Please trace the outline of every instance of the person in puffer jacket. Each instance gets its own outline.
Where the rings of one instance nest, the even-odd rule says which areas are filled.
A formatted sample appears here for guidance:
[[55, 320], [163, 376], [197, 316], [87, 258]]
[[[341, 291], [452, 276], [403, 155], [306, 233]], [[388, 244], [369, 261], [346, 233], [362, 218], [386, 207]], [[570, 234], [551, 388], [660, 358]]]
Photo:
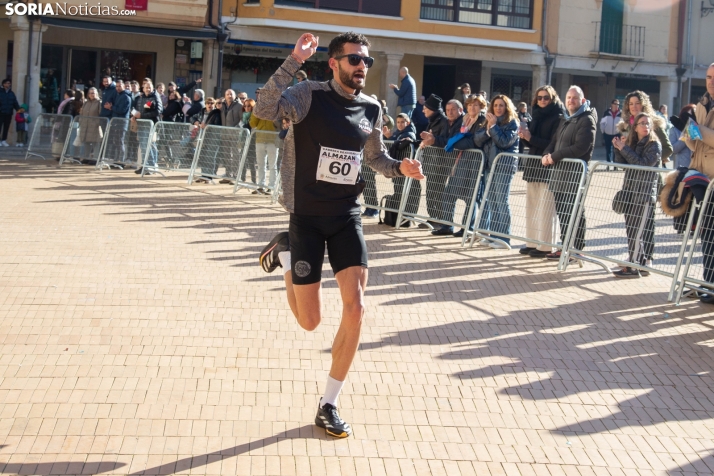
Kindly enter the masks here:
[[[633, 169], [626, 169], [622, 189], [628, 202], [624, 213], [628, 243], [629, 261], [641, 265], [646, 265], [652, 258], [654, 247], [655, 211], [658, 173]], [[634, 118], [632, 130], [626, 141], [619, 137], [612, 140], [615, 151], [615, 162], [642, 166], [659, 167], [662, 156], [662, 146], [654, 130], [654, 121], [648, 113], [640, 113]], [[615, 277], [631, 279], [649, 275], [648, 271], [640, 270], [626, 266], [613, 273]]]
[[[143, 93], [135, 99], [135, 108], [134, 119], [148, 119], [155, 123], [160, 120], [163, 109], [163, 105], [161, 99], [155, 90], [151, 81], [145, 81], [143, 88]], [[152, 138], [149, 148], [149, 155], [143, 168], [149, 167], [156, 168], [158, 161], [158, 152], [156, 143]], [[149, 175], [154, 172], [151, 170], [144, 170], [144, 175]], [[138, 167], [135, 173], [142, 174], [142, 167]], [[143, 157], [145, 153], [143, 149], [141, 153]]]

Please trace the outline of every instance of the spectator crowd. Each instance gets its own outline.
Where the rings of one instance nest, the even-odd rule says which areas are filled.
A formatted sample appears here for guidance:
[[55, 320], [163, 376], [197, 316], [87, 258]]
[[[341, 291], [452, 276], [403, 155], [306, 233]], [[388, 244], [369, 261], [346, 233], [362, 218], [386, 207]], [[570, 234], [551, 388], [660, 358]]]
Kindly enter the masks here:
[[[571, 85], [563, 101], [550, 84], [536, 88], [531, 104], [515, 103], [502, 93], [489, 99], [485, 91], [473, 93], [469, 84], [461, 84], [447, 102], [437, 95], [418, 96], [415, 82], [406, 66], [399, 70], [399, 84], [389, 84], [390, 92], [396, 94], [399, 114], [391, 116], [385, 100], [372, 96], [381, 103], [384, 139], [392, 142], [388, 150], [393, 157], [402, 158], [410, 145], [415, 148], [436, 147], [451, 151], [481, 150], [484, 164], [479, 177], [474, 157], [465, 154], [461, 160], [424, 160], [426, 207], [430, 219], [419, 225], [435, 235], [461, 237], [474, 231], [477, 209], [482, 208], [478, 229], [491, 231], [495, 235], [484, 235], [477, 244], [495, 249], [508, 249], [511, 226], [510, 191], [515, 172], [522, 171], [526, 187], [526, 236], [530, 241], [518, 253], [536, 259], [561, 260], [561, 252], [547, 243], [565, 242], [576, 203], [578, 180], [583, 168], [569, 159], [592, 160], [598, 126], [602, 134], [608, 164], [626, 164], [658, 168], [673, 160], [673, 187], [662, 186], [659, 174], [644, 169], [626, 168], [622, 187], [612, 203], [614, 211], [623, 215], [627, 237], [628, 261], [632, 264], [612, 271], [616, 278], [634, 279], [649, 275], [645, 268], [652, 264], [655, 239], [655, 207], [659, 200], [665, 213], [678, 217], [688, 188], [699, 199], [709, 180], [714, 179], [714, 64], [706, 71], [707, 92], [698, 104], [688, 104], [675, 116], [668, 117], [666, 104], [655, 110], [648, 95], [641, 91], [630, 91], [622, 102], [614, 98], [600, 118], [580, 87]], [[245, 93], [227, 89], [222, 98], [207, 97], [199, 79], [180, 87], [174, 82], [154, 84], [148, 77], [141, 82], [116, 80], [106, 74], [99, 89], [66, 90], [56, 112], [74, 117], [129, 120], [126, 134], [136, 134], [135, 120], [144, 120], [191, 124], [196, 133], [210, 125], [280, 133], [281, 138], [290, 133], [290, 121], [267, 121], [252, 114], [256, 102]], [[247, 172], [256, 187], [254, 194], [271, 194], [276, 186], [279, 157], [275, 141], [256, 138], [254, 160], [246, 164], [239, 179], [236, 170], [229, 170], [222, 182], [245, 181]], [[5, 146], [10, 122], [15, 119], [19, 145], [27, 143], [28, 105], [18, 103], [7, 78], [0, 89], [0, 145]], [[704, 280], [714, 284], [714, 200], [704, 214], [702, 241]], [[102, 141], [101, 127], [82, 127], [73, 148], [82, 150], [83, 163], [94, 164]], [[377, 217], [377, 201], [373, 174], [367, 170], [363, 217]], [[584, 250], [588, 211], [577, 216], [572, 228], [574, 249]], [[460, 230], [444, 222], [453, 224], [457, 200], [469, 203], [475, 191], [476, 203], [471, 215], [462, 217]], [[145, 165], [156, 165], [161, 152], [152, 144]], [[418, 201], [422, 185], [414, 181], [407, 202]], [[199, 182], [214, 183], [216, 170], [203, 170]], [[714, 291], [700, 296], [702, 302], [714, 303]], [[393, 180], [395, 192], [403, 190], [404, 178]], [[518, 152], [541, 158], [519, 162]], [[301, 70], [295, 75], [298, 82], [308, 78]], [[120, 135], [117, 147], [124, 148], [125, 134]], [[484, 187], [488, 181], [491, 187], [486, 203]], [[694, 124], [700, 136], [690, 132]], [[260, 89], [254, 91], [259, 102]], [[144, 174], [153, 173], [144, 166]]]

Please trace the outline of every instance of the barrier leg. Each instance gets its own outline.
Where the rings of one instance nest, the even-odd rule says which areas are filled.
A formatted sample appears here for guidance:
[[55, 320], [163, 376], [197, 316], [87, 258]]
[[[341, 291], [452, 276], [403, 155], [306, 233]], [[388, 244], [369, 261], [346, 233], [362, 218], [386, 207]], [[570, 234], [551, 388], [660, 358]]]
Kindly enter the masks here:
[[693, 219], [696, 210], [700, 209], [700, 204], [697, 203], [694, 197], [690, 206], [689, 215], [686, 227], [684, 231], [684, 235], [673, 278], [668, 299], [671, 303], [676, 288], [677, 291], [675, 304], [679, 304], [682, 296], [685, 284], [684, 279], [687, 275], [696, 245], [696, 240], [699, 230], [699, 226], [701, 222], [701, 212], [697, 223], [697, 228], [695, 231], [693, 240], [691, 240], [691, 249], [687, 256], [687, 263], [685, 266], [681, 283], [678, 285], [677, 283], [679, 279], [681, 267], [688, 243], [690, 242], [689, 238], [692, 228]]

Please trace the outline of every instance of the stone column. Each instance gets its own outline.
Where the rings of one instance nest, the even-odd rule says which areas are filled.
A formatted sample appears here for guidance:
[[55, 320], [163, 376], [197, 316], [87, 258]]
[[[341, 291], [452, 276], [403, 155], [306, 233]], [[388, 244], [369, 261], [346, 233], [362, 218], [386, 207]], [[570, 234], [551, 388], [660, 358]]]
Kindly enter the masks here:
[[[41, 25], [37, 22], [33, 22], [31, 70], [31, 78], [29, 95], [26, 94], [26, 83], [28, 60], [29, 32], [29, 22], [26, 16], [13, 15], [10, 19], [10, 27], [13, 32], [13, 54], [12, 87], [20, 104], [27, 103], [29, 107], [29, 114], [34, 120], [42, 111], [42, 107], [39, 101], [40, 68], [41, 62], [41, 33], [47, 30], [47, 25]], [[30, 130], [35, 122], [30, 123]], [[31, 132], [28, 130], [28, 137]]]
[[573, 75], [565, 73], [559, 73], [558, 88], [556, 89], [562, 101], [564, 102], [569, 88], [572, 84]]
[[536, 91], [540, 86], [546, 85], [547, 81], [547, 69], [545, 65], [531, 65], [533, 71], [532, 80], [532, 92]]
[[388, 85], [391, 84], [397, 84], [399, 87], [399, 70], [401, 66], [401, 61], [404, 55], [402, 54], [386, 53], [382, 55], [384, 63], [384, 67], [382, 70], [382, 74], [380, 86], [380, 99], [386, 99], [387, 104], [390, 116], [394, 117], [397, 113], [397, 104], [398, 98], [397, 96]]
[[668, 115], [678, 114], [678, 111], [673, 110], [674, 105], [678, 92], [677, 87], [678, 85], [676, 77], [657, 77], [660, 84], [659, 104], [653, 104], [654, 110], [658, 110], [660, 105], [664, 104], [668, 106]]
[[[202, 82], [201, 87], [205, 92], [207, 96], [216, 96], [215, 88], [217, 83], [217, 46], [217, 42], [214, 40], [207, 40], [203, 42], [203, 53]], [[231, 86], [225, 84], [223, 86], [225, 90]]]
[[[489, 101], [492, 95], [491, 86], [491, 76], [492, 70], [490, 67], [482, 66], [481, 71], [480, 90], [486, 91]], [[471, 91], [477, 93], [479, 91]]]

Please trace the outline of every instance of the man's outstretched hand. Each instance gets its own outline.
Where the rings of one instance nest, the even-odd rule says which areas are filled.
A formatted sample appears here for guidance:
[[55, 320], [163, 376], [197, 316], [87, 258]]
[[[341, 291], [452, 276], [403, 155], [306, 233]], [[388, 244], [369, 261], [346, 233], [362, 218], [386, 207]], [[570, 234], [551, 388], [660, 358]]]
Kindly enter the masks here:
[[416, 160], [406, 158], [401, 161], [400, 170], [403, 175], [417, 180], [421, 180], [425, 179], [422, 170], [422, 166], [420, 162]]
[[303, 62], [304, 62], [314, 54], [317, 50], [318, 46], [319, 38], [310, 33], [304, 33], [298, 40], [296, 44], [292, 54], [298, 59]]

